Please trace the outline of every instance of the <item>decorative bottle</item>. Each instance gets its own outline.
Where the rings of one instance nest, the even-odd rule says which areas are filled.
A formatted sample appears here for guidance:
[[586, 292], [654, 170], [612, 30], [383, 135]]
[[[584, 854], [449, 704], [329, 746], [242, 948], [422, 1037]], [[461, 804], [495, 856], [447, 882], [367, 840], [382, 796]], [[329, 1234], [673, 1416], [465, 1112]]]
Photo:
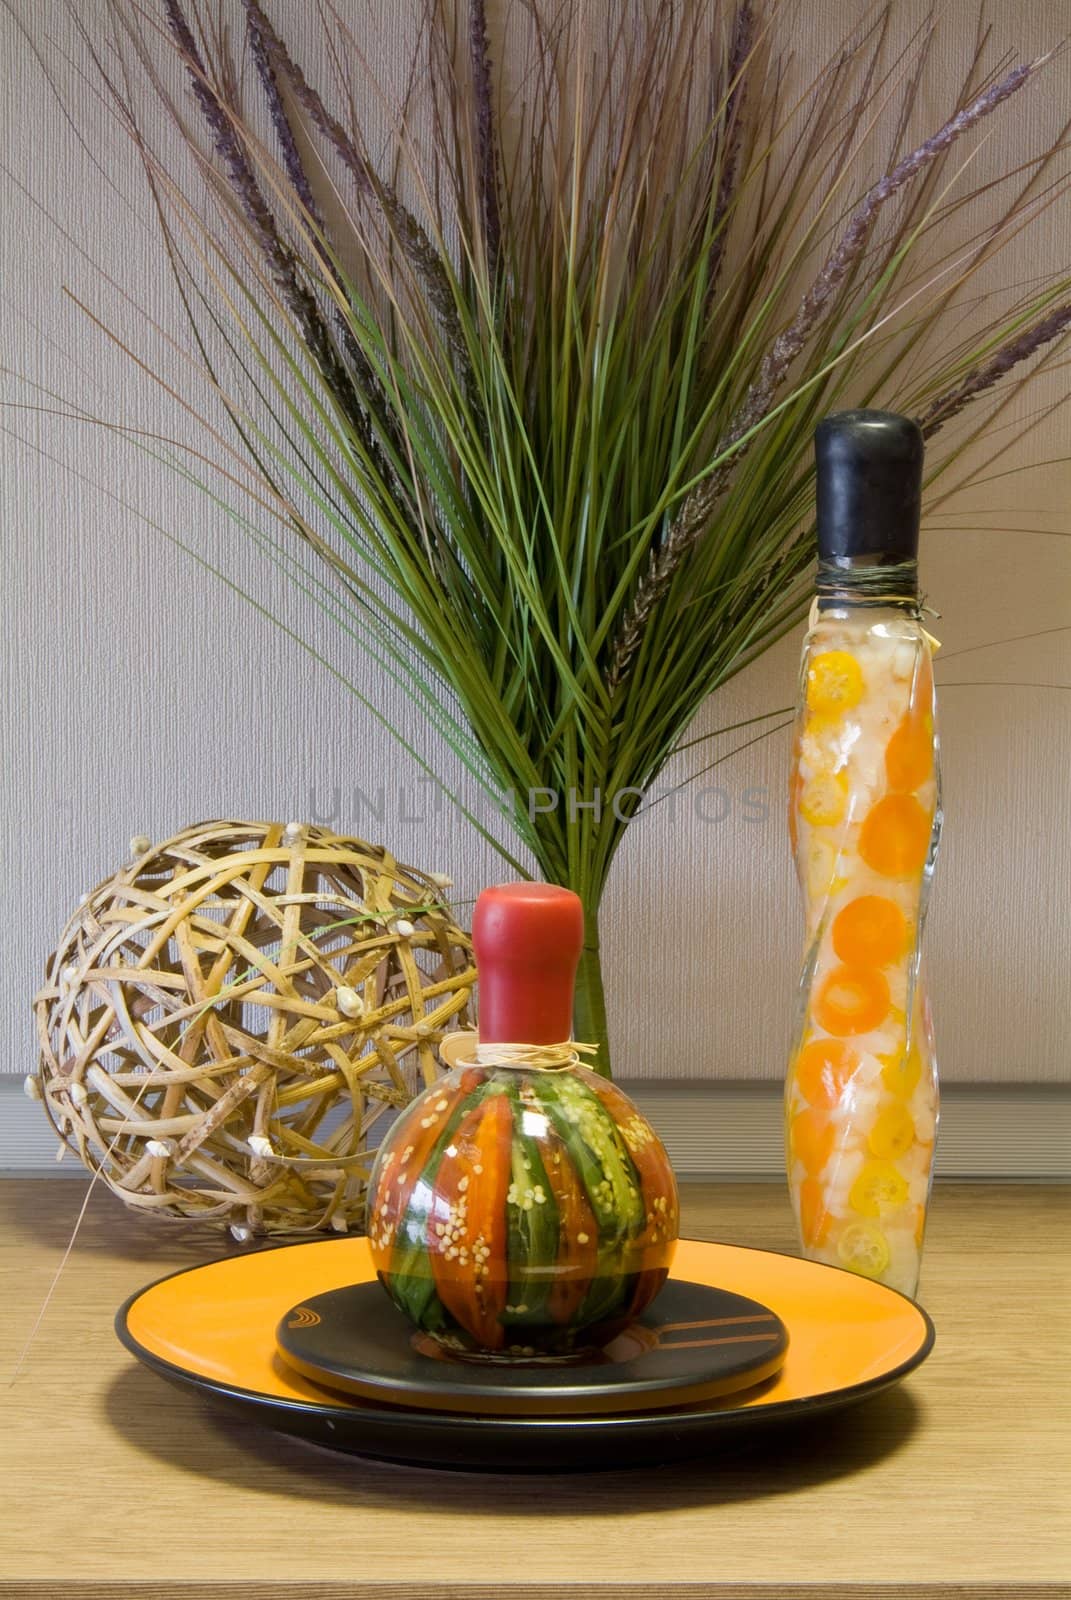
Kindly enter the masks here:
[[665, 1149], [647, 1121], [621, 1090], [581, 1064], [570, 1038], [575, 974], [583, 939], [582, 903], [571, 891], [543, 884], [513, 883], [483, 891], [474, 910], [473, 937], [479, 982], [479, 1033], [449, 1035], [441, 1051], [451, 1070], [414, 1101], [390, 1131], [377, 1156], [370, 1181], [368, 1225], [372, 1256], [380, 1280], [398, 1306], [418, 1328], [453, 1350], [516, 1359], [567, 1356], [609, 1338], [648, 1306], [665, 1282], [678, 1234], [678, 1192]]
[[786, 1082], [786, 1145], [789, 1186], [805, 1255], [879, 1280], [911, 1296], [917, 1289], [938, 1117], [937, 1064], [921, 963], [923, 929], [941, 822], [931, 638], [923, 627], [916, 574], [924, 443], [914, 421], [891, 413], [857, 410], [827, 417], [816, 430], [818, 587], [803, 648], [790, 799], [790, 828], [805, 909], [806, 938], [795, 1039]]

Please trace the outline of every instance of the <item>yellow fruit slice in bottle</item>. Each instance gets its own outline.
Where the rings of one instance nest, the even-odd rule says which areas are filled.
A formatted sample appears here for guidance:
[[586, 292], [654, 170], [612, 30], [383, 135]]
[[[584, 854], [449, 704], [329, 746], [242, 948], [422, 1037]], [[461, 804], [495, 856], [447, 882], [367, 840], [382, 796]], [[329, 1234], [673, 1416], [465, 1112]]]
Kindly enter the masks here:
[[850, 1223], [842, 1232], [837, 1245], [837, 1256], [842, 1265], [859, 1274], [871, 1278], [879, 1278], [889, 1265], [891, 1257], [888, 1241], [880, 1228], [870, 1222]]
[[882, 1063], [881, 1081], [889, 1091], [906, 1099], [913, 1093], [920, 1080], [922, 1071], [922, 1061], [918, 1045], [914, 1044], [909, 1052], [903, 1051], [878, 1057]]
[[843, 862], [836, 835], [813, 831], [806, 843], [805, 867], [807, 891], [812, 903], [819, 904], [843, 887]]
[[864, 685], [862, 671], [856, 658], [848, 651], [832, 650], [819, 653], [812, 658], [807, 671], [806, 700], [811, 710], [819, 712], [844, 712], [856, 706], [862, 697]]
[[868, 1137], [868, 1145], [871, 1152], [879, 1160], [894, 1161], [907, 1153], [915, 1143], [915, 1123], [903, 1101], [895, 1101], [880, 1111]]
[[907, 1201], [909, 1191], [907, 1181], [894, 1165], [886, 1161], [872, 1160], [864, 1164], [849, 1193], [848, 1202], [854, 1212], [865, 1217], [880, 1218], [899, 1210]]
[[811, 826], [833, 826], [843, 819], [847, 806], [848, 791], [847, 776], [842, 773], [817, 773], [804, 783], [799, 797], [799, 812]]

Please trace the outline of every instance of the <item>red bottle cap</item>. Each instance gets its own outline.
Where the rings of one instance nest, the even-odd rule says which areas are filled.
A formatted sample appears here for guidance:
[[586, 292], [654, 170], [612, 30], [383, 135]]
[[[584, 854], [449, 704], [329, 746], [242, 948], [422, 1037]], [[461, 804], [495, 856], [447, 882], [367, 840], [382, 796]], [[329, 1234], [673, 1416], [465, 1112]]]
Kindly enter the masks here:
[[476, 902], [472, 932], [479, 982], [479, 1036], [482, 1043], [556, 1044], [571, 1038], [575, 974], [583, 943], [584, 921], [581, 901], [574, 892], [548, 883], [513, 882], [485, 889]]

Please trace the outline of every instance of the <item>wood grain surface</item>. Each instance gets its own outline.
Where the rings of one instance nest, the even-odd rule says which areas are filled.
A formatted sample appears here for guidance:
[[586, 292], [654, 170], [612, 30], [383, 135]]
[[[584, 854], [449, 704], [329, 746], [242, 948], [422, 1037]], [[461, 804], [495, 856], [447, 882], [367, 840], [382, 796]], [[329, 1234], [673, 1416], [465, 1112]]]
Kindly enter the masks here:
[[[597, 1595], [653, 1600], [676, 1595], [724, 1600], [1007, 1599], [1071, 1597], [1068, 1197], [1061, 1188], [947, 1186], [935, 1194], [922, 1297], [937, 1326], [937, 1349], [923, 1368], [898, 1389], [759, 1450], [665, 1468], [574, 1477], [489, 1476], [416, 1471], [332, 1455], [223, 1415], [136, 1365], [113, 1336], [117, 1304], [144, 1282], [223, 1252], [223, 1241], [204, 1231], [185, 1233], [128, 1215], [108, 1193], [93, 1193], [82, 1232], [17, 1379], [10, 1378], [57, 1268], [84, 1190], [81, 1185], [18, 1180], [0, 1184], [0, 1379], [5, 1383], [1, 1440], [0, 1597], [105, 1600], [133, 1594], [148, 1600], [262, 1600], [299, 1593], [307, 1600], [488, 1600]], [[686, 1233], [760, 1247], [791, 1249], [791, 1216], [779, 1186], [692, 1186], [684, 1188]]]

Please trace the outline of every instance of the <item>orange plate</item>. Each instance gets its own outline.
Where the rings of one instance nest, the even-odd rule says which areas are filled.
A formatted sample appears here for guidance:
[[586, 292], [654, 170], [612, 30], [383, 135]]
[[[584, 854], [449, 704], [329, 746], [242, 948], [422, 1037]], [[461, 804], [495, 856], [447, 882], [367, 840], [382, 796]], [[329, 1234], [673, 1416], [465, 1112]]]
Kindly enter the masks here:
[[329, 1393], [287, 1367], [276, 1352], [275, 1329], [286, 1310], [317, 1293], [375, 1278], [366, 1240], [355, 1238], [268, 1249], [178, 1272], [133, 1295], [116, 1315], [117, 1334], [130, 1351], [161, 1375], [282, 1430], [346, 1452], [426, 1466], [558, 1471], [662, 1462], [726, 1449], [728, 1436], [814, 1415], [856, 1402], [902, 1378], [926, 1358], [935, 1339], [931, 1321], [916, 1304], [889, 1288], [846, 1271], [770, 1252], [682, 1239], [673, 1262], [673, 1275], [729, 1289], [762, 1302], [776, 1312], [789, 1330], [789, 1354], [779, 1374], [754, 1390], [669, 1411], [577, 1417], [484, 1417], [388, 1406]]

